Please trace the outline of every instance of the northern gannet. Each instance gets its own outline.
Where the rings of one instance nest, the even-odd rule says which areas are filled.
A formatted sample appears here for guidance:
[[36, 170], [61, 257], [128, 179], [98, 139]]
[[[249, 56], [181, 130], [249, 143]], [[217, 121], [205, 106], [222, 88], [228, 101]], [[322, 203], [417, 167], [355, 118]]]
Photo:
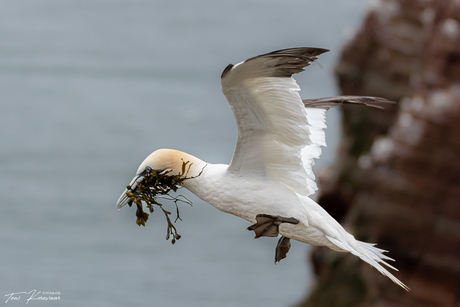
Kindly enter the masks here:
[[[302, 71], [321, 54], [329, 50], [303, 47], [279, 50], [251, 58], [235, 65], [229, 64], [221, 74], [221, 88], [231, 107], [237, 123], [238, 133], [236, 147], [230, 164], [211, 164], [184, 152], [171, 149], [160, 149], [153, 152], [142, 162], [130, 184], [132, 189], [143, 183], [147, 169], [184, 177], [184, 163], [188, 163], [187, 175], [189, 179], [180, 184], [203, 200], [221, 211], [235, 215], [254, 224], [247, 228], [254, 231], [257, 238], [262, 236], [275, 237], [281, 235], [275, 250], [275, 264], [285, 257], [290, 247], [290, 239], [318, 246], [326, 246], [338, 252], [350, 252], [368, 263], [404, 289], [410, 289], [381, 265], [398, 270], [384, 261], [392, 259], [383, 254], [384, 250], [377, 248], [373, 244], [358, 241], [350, 234], [316, 202], [309, 198], [317, 189], [313, 172], [314, 159], [319, 158], [322, 146], [326, 146], [324, 129], [326, 110], [342, 103], [354, 103], [377, 107], [390, 101], [382, 98], [359, 96], [341, 96], [302, 100], [298, 93], [300, 89], [292, 75]], [[117, 202], [117, 209], [121, 208], [132, 201], [125, 190]]]

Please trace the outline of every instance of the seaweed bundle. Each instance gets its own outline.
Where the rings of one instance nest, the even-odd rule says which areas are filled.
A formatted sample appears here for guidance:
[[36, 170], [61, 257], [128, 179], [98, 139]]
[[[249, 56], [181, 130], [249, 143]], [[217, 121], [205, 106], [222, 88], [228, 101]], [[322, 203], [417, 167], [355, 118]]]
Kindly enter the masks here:
[[156, 171], [148, 166], [142, 174], [143, 179], [138, 182], [134, 188], [130, 185], [127, 186], [126, 194], [131, 200], [127, 203], [131, 207], [134, 202], [137, 206], [136, 215], [137, 219], [136, 224], [144, 226], [148, 219], [149, 214], [144, 211], [142, 203], [144, 202], [151, 213], [153, 213], [155, 207], [159, 207], [164, 213], [168, 225], [166, 239], [168, 241], [172, 235], [172, 244], [181, 238], [172, 222], [170, 218], [171, 212], [164, 209], [162, 204], [157, 201], [158, 198], [173, 201], [176, 207], [176, 218], [174, 222], [181, 219], [179, 212], [178, 202], [183, 202], [192, 205], [192, 202], [182, 195], [172, 196], [169, 194], [171, 191], [175, 192], [180, 188], [183, 181], [200, 176], [203, 170], [195, 177], [187, 177], [188, 172], [192, 164], [188, 162], [183, 162], [181, 172], [176, 175], [170, 175], [171, 170], [162, 170]]

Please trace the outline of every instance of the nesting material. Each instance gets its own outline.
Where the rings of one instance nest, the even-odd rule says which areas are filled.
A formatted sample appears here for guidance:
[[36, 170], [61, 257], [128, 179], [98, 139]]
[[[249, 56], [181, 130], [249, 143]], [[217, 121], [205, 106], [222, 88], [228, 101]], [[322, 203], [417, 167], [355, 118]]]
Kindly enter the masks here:
[[196, 177], [188, 177], [187, 175], [192, 164], [188, 162], [183, 162], [181, 172], [176, 175], [170, 175], [171, 170], [161, 170], [157, 171], [147, 167], [143, 174], [143, 179], [133, 188], [128, 184], [126, 194], [131, 199], [127, 204], [131, 207], [134, 202], [137, 206], [136, 215], [137, 219], [135, 224], [145, 226], [150, 214], [144, 211], [143, 202], [152, 214], [154, 211], [155, 207], [160, 208], [164, 213], [168, 225], [167, 230], [166, 241], [172, 237], [172, 244], [181, 238], [172, 222], [170, 218], [171, 212], [164, 209], [163, 204], [159, 203], [158, 199], [168, 200], [174, 202], [176, 209], [176, 218], [174, 222], [181, 219], [179, 212], [178, 202], [183, 202], [192, 205], [192, 202], [182, 195], [172, 196], [169, 194], [171, 191], [176, 192], [184, 181], [190, 179], [195, 178], [201, 175], [202, 171]]

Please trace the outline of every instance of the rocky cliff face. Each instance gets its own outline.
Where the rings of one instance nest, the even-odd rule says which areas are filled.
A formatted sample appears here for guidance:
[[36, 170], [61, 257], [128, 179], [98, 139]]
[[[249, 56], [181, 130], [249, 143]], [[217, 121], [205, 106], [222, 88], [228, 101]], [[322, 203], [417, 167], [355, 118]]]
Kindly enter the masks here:
[[319, 175], [320, 192], [319, 203], [327, 209], [337, 204], [341, 209], [330, 213], [343, 220], [352, 233], [359, 239], [378, 243], [379, 247], [390, 251], [389, 256], [396, 260], [395, 266], [401, 271], [394, 274], [412, 289], [406, 293], [369, 266], [350, 256], [318, 248], [314, 250], [312, 257], [317, 277], [317, 287], [302, 306], [438, 306], [447, 307], [460, 306], [460, 0], [382, 0], [374, 3], [361, 28], [344, 48], [336, 70], [342, 94], [368, 95], [385, 97], [400, 102], [384, 112], [367, 108], [343, 108], [345, 134], [336, 168]]

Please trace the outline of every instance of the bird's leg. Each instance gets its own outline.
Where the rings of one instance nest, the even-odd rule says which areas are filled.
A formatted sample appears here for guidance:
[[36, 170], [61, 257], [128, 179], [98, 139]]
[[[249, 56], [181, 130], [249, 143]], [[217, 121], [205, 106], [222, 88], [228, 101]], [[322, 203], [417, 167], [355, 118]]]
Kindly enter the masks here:
[[288, 218], [279, 216], [275, 216], [264, 214], [258, 214], [256, 217], [257, 223], [254, 224], [248, 227], [247, 230], [253, 230], [255, 233], [255, 238], [258, 238], [262, 236], [277, 237], [279, 233], [279, 225], [282, 223], [286, 223], [297, 224], [300, 222], [294, 218]]
[[279, 240], [275, 249], [275, 265], [281, 260], [285, 258], [286, 258], [288, 252], [291, 246], [290, 242], [290, 238], [289, 238], [282, 236], [281, 236]]

